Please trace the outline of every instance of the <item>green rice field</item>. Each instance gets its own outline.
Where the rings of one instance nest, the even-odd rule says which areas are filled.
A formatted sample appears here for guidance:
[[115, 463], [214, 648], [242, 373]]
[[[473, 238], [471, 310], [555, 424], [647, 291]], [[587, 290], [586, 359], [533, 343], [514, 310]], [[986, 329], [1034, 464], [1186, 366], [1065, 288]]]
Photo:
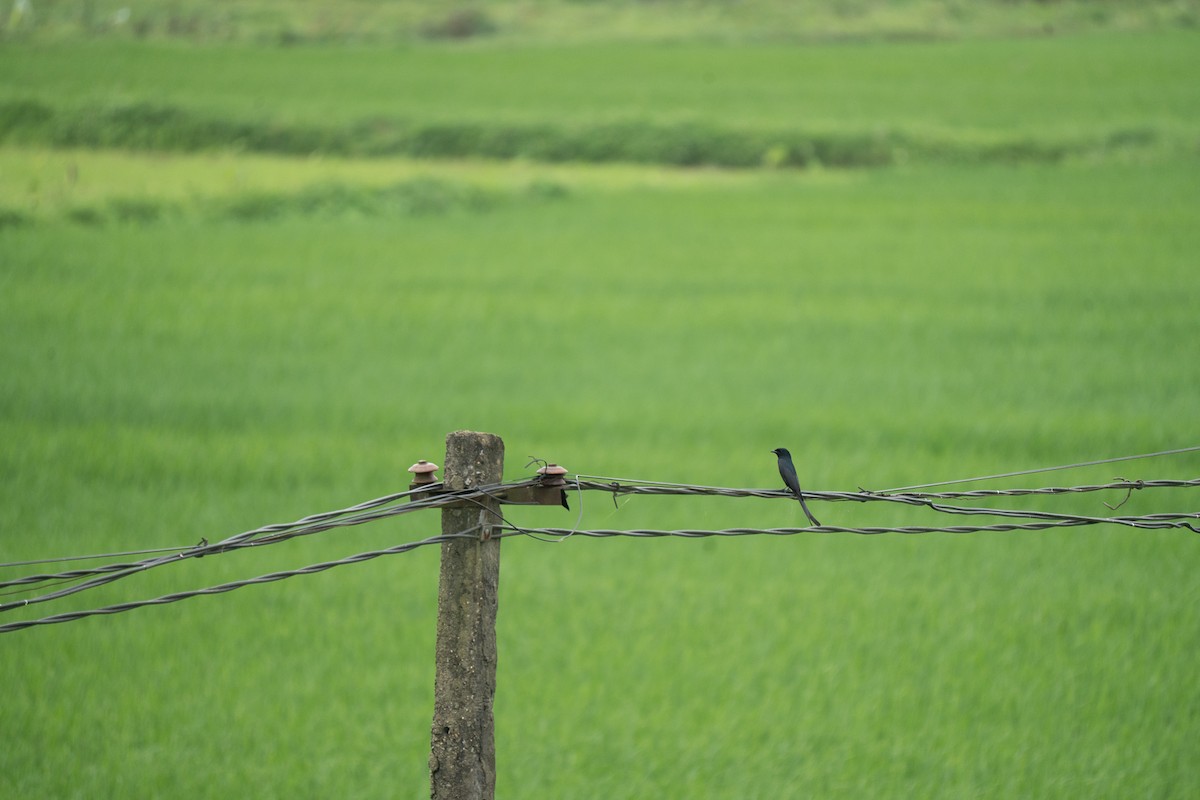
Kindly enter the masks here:
[[[880, 490], [1200, 445], [1200, 97], [1196, 32], [1183, 24], [1129, 30], [1115, 25], [1061, 35], [781, 42], [594, 38], [571, 46], [502, 32], [485, 42], [273, 42], [108, 35], [83, 40], [64, 27], [0, 41], [0, 189], [0, 581], [75, 565], [13, 562], [196, 544], [404, 490], [414, 460], [442, 461], [446, 432], [471, 428], [504, 437], [507, 480], [530, 476], [539, 457], [579, 473], [733, 487], [780, 488], [772, 447], [790, 447], [806, 490]], [[672, 539], [505, 539], [502, 547], [496, 704], [497, 795], [533, 798], [1189, 798], [1200, 795], [1200, 539], [1192, 531], [1101, 526], [1001, 533]], [[0, 634], [0, 797], [427, 797], [438, 552], [431, 547], [216, 596]], [[1, 624], [199, 588], [379, 549], [438, 533], [437, 513], [425, 512], [168, 566], [57, 601], [0, 613]], [[511, 520], [532, 527], [709, 529], [799, 527], [802, 512], [787, 499], [625, 497], [571, 493], [571, 507], [511, 508]], [[1121, 492], [996, 499], [969, 503], [1097, 516], [1200, 511], [1193, 487]], [[1059, 486], [1200, 476], [1200, 452], [969, 483], [966, 488]], [[815, 501], [815, 516], [837, 527], [948, 525], [979, 521], [896, 504]], [[478, 134], [436, 157], [409, 144], [470, 129]], [[489, 148], [501, 131], [519, 137], [524, 151], [501, 159]], [[675, 135], [700, 156], [682, 163], [656, 144]], [[616, 150], [596, 151], [596, 130], [621, 133]], [[715, 157], [729, 151], [762, 153], [740, 167]], [[353, 145], [363, 130], [378, 133], [370, 153]], [[7, 586], [0, 605], [38, 594]]]

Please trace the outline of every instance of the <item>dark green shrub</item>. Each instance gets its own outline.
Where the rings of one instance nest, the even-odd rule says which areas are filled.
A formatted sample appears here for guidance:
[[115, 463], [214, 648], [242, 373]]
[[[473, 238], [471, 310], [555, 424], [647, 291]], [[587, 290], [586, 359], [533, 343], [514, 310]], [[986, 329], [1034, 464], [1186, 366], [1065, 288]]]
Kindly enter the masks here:
[[420, 29], [421, 36], [433, 39], [466, 39], [490, 34], [496, 32], [496, 25], [483, 10], [475, 8], [460, 8], [451, 11], [444, 16], [424, 24]]
[[11, 132], [20, 131], [30, 134], [46, 128], [54, 117], [54, 112], [50, 107], [35, 100], [16, 100], [0, 104], [0, 137], [7, 137]]
[[97, 225], [102, 224], [105, 220], [103, 212], [95, 207], [85, 206], [80, 206], [69, 209], [66, 213], [66, 218], [73, 222], [86, 225]]
[[163, 203], [155, 200], [140, 198], [115, 198], [108, 202], [109, 216], [116, 221], [141, 224], [154, 223], [164, 217], [166, 209]]
[[27, 224], [30, 220], [26, 214], [17, 210], [0, 207], [0, 230], [17, 227]]

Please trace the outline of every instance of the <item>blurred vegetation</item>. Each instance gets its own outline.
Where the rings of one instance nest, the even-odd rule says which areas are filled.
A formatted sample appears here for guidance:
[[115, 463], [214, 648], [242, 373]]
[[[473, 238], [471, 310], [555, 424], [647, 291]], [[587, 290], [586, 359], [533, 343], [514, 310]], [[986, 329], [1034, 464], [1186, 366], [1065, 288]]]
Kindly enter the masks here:
[[12, 44], [0, 49], [0, 68], [11, 80], [0, 88], [0, 144], [186, 152], [218, 150], [302, 156], [523, 159], [542, 162], [630, 163], [745, 168], [877, 167], [911, 163], [1048, 163], [1080, 158], [1193, 156], [1200, 145], [1200, 86], [1194, 33], [1168, 32], [962, 43], [845, 44], [840, 46], [619, 44], [552, 47], [274, 48], [109, 42], [82, 45]]
[[0, 192], [0, 229], [56, 219], [89, 225], [132, 223], [145, 224], [175, 220], [234, 221], [267, 221], [292, 217], [361, 218], [432, 215], [457, 211], [486, 212], [508, 202], [523, 200], [541, 201], [565, 197], [569, 190], [560, 184], [544, 180], [530, 182], [520, 191], [503, 192], [486, 189], [474, 184], [426, 177], [375, 187], [346, 182], [318, 182], [293, 190], [246, 190], [209, 197], [195, 197], [184, 200], [138, 194], [105, 197], [91, 202], [68, 202], [48, 213], [27, 202], [6, 206]]
[[1153, 129], [1119, 130], [1101, 137], [1039, 141], [1023, 137], [986, 137], [978, 140], [940, 141], [935, 138], [920, 139], [900, 131], [810, 133], [801, 131], [764, 131], [725, 129], [707, 125], [633, 121], [587, 126], [546, 123], [412, 122], [400, 120], [375, 120], [339, 125], [243, 121], [207, 116], [169, 105], [138, 104], [59, 110], [35, 100], [0, 103], [0, 141], [67, 147], [120, 148], [187, 152], [232, 147], [250, 152], [296, 155], [401, 156], [432, 158], [522, 158], [551, 162], [563, 161], [656, 163], [676, 166], [769, 167], [808, 167], [818, 165], [841, 167], [885, 166], [910, 157], [950, 161], [1051, 162], [1067, 157], [1153, 144], [1159, 139]]
[[1104, 28], [1125, 30], [1197, 25], [1200, 20], [1200, 0], [851, 0], [827, 0], [815, 3], [780, 0], [607, 0], [481, 0], [449, 4], [430, 0], [399, 2], [348, 0], [334, 4], [317, 0], [257, 0], [217, 3], [194, 0], [145, 0], [136, 4], [113, 0], [14, 0], [6, 14], [0, 15], [0, 35], [52, 39], [115, 37], [135, 39], [180, 39], [201, 42], [247, 42], [289, 45], [304, 43], [378, 43], [428, 40], [533, 39], [558, 41], [637, 40], [787, 41], [850, 38], [936, 38], [1003, 35], [1046, 35]]
[[238, 120], [210, 117], [169, 105], [138, 104], [58, 110], [37, 100], [0, 103], [0, 141], [67, 147], [116, 148], [189, 152], [233, 147], [246, 152], [360, 157], [401, 156], [421, 158], [520, 158], [550, 162], [633, 162], [688, 167], [879, 167], [913, 159], [953, 162], [1056, 162], [1064, 158], [1101, 155], [1115, 151], [1144, 149], [1168, 141], [1152, 127], [1122, 128], [1100, 135], [1039, 139], [1020, 134], [949, 138], [894, 130], [825, 132], [742, 130], [692, 123], [663, 124], [644, 120], [586, 126], [546, 123], [415, 122], [400, 120], [374, 120], [338, 125]]

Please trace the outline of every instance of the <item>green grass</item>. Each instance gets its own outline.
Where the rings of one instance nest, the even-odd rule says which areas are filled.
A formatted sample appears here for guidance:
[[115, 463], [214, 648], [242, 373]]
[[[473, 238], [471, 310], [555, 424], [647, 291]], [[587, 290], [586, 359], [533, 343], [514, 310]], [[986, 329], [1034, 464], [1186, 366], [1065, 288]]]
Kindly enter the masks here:
[[730, 126], [781, 127], [794, 125], [966, 127], [970, 130], [1060, 130], [1155, 121], [1196, 124], [1195, 31], [1174, 31], [1151, 34], [1102, 34], [1041, 40], [821, 44], [809, 47], [611, 44], [589, 46], [460, 48], [441, 47], [268, 49], [245, 47], [190, 48], [163, 44], [104, 42], [51, 46], [15, 43], [0, 50], [0, 65], [8, 77], [1, 95], [7, 98], [37, 97], [56, 106], [150, 102], [236, 116], [265, 115], [309, 122], [393, 118], [543, 121], [559, 116], [586, 121], [636, 119], [718, 122]]
[[11, 139], [75, 146], [96, 145], [181, 149], [237, 147], [266, 152], [527, 157], [543, 160], [628, 160], [731, 165], [838, 163], [893, 163], [908, 160], [1054, 160], [1064, 156], [1140, 152], [1194, 155], [1200, 129], [1195, 32], [1109, 34], [1050, 40], [748, 47], [619, 45], [470, 48], [336, 49], [188, 48], [106, 42], [71, 46], [14, 45], [0, 49], [0, 70], [10, 77], [0, 94], [9, 121], [0, 128]]
[[56, 106], [150, 102], [237, 118], [267, 116], [283, 121], [346, 122], [379, 117], [445, 120], [554, 121], [588, 122], [636, 119], [717, 123], [731, 127], [931, 127], [935, 129], [1076, 132], [1117, 125], [1197, 123], [1196, 32], [1178, 31], [975, 42], [854, 43], [800, 47], [618, 44], [563, 46], [467, 48], [436, 47], [267, 49], [233, 46], [204, 48], [103, 42], [73, 45], [9, 45], [0, 50], [0, 66], [7, 78], [0, 95], [7, 100], [34, 97]]
[[[731, 184], [574, 189], [565, 200], [419, 218], [90, 226], [45, 222], [4, 233], [0, 359], [11, 377], [2, 390], [5, 559], [193, 542], [383, 494], [407, 480], [402, 470], [417, 457], [439, 458], [443, 433], [463, 426], [503, 434], [512, 478], [532, 453], [589, 472], [734, 485], [774, 486], [772, 446], [793, 445], [811, 488], [883, 487], [1195, 443], [1196, 325], [1194, 165], [877, 172], [834, 178], [763, 174]], [[497, 707], [500, 792], [530, 796], [1010, 796], [1017, 794], [1190, 797], [1198, 786], [1192, 655], [1199, 644], [1192, 535], [1109, 530], [906, 540], [805, 537], [781, 541], [505, 543]], [[437, 555], [422, 552], [229, 595], [4, 637], [1, 669], [16, 693], [3, 706], [4, 727], [23, 734], [2, 756], [5, 793], [215, 797], [247, 789], [266, 795], [424, 794]], [[272, 552], [207, 559], [80, 598], [82, 606], [148, 596], [342, 555], [432, 532], [432, 519], [341, 532]], [[717, 526], [794, 524], [797, 510], [770, 502], [637, 499], [615, 512], [603, 497], [585, 498], [585, 525]], [[929, 518], [913, 511], [839, 505], [816, 509], [829, 521], [906, 523]], [[1195, 474], [1195, 458], [1119, 467], [1135, 477]], [[1134, 496], [1134, 512], [1190, 507], [1186, 493]], [[513, 515], [528, 524], [573, 525], [576, 515], [546, 509]], [[1052, 483], [1109, 478], [1113, 467], [1053, 476]], [[1093, 497], [1045, 504], [1103, 513]]]
[[[806, 489], [877, 489], [1200, 444], [1200, 348], [1194, 35], [1182, 32], [995, 41], [787, 47], [517, 46], [500, 31], [495, 46], [262, 50], [240, 46], [4, 43], [0, 102], [31, 101], [94, 136], [100, 112], [164, 107], [202, 121], [346, 132], [370, 118], [591, 129], [610, 122], [736, 130], [901, 131], [926, 147], [1126, 141], [1046, 159], [892, 157], [888, 169], [668, 169], [657, 165], [253, 155], [235, 141], [182, 149], [63, 149], [34, 124], [0, 150], [0, 561], [194, 543], [380, 496], [407, 484], [409, 463], [441, 458], [445, 432], [466, 427], [505, 437], [508, 478], [527, 476], [532, 455], [587, 473], [736, 486], [777, 486], [772, 447], [791, 446]], [[986, 797], [1190, 798], [1200, 794], [1200, 704], [1194, 678], [1200, 626], [1195, 534], [1108, 528], [1007, 534], [663, 541], [509, 539], [503, 545], [496, 710], [499, 794], [524, 797]], [[0, 797], [426, 797], [438, 554], [428, 549], [219, 596], [1, 636]], [[154, 596], [348, 555], [435, 533], [436, 518], [409, 516], [263, 549], [180, 563], [65, 601], [5, 614], [0, 622]], [[594, 527], [774, 527], [802, 522], [795, 502], [726, 499], [610, 498], [590, 493], [563, 509], [512, 509], [514, 521], [540, 525]], [[1026, 477], [1007, 486], [1198, 475], [1194, 454]], [[817, 517], [839, 525], [947, 523], [928, 510], [820, 502]], [[1135, 514], [1196, 509], [1192, 490], [1137, 491], [1121, 510]], [[1116, 494], [1027, 499], [1022, 506], [1105, 515]], [[407, 201], [442, 197], [434, 214]]]

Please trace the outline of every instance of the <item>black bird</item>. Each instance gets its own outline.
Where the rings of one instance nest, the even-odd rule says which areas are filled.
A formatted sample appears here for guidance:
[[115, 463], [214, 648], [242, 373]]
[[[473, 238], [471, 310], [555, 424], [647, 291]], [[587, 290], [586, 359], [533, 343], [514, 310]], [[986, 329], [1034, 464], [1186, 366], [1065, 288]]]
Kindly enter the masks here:
[[772, 451], [778, 458], [778, 468], [781, 476], [788, 489], [792, 491], [798, 499], [805, 514], [813, 526], [820, 526], [821, 524], [812, 514], [805, 503], [798, 481], [797, 475], [790, 452], [785, 448], [777, 448]]

